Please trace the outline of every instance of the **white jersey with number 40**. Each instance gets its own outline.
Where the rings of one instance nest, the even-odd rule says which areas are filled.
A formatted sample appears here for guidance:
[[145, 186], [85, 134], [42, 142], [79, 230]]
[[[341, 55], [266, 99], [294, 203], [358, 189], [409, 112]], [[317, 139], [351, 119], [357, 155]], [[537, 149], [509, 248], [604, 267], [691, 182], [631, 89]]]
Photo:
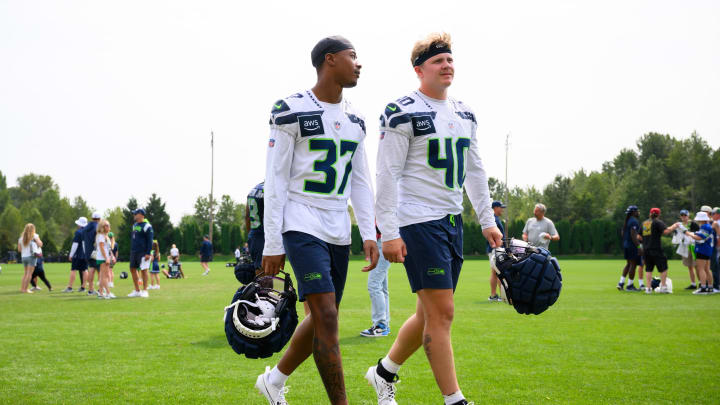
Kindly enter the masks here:
[[478, 152], [478, 144], [476, 135], [477, 123], [474, 113], [468, 106], [454, 99], [436, 100], [417, 91], [388, 104], [380, 118], [381, 139], [379, 143], [377, 162], [377, 189], [376, 212], [378, 225], [385, 241], [399, 238], [399, 227], [439, 219], [449, 214], [462, 213], [463, 189], [465, 187], [483, 229], [496, 225], [491, 211], [487, 176]]
[[264, 226], [265, 230], [265, 242], [264, 255], [275, 255], [284, 253], [281, 234], [288, 231], [297, 231], [310, 234], [326, 242], [339, 245], [350, 245], [350, 219], [347, 210], [348, 199], [351, 198], [361, 234], [364, 240], [375, 240], [373, 194], [364, 146], [365, 124], [363, 119], [346, 100], [333, 104], [320, 102], [309, 89], [278, 101], [271, 108], [270, 126], [271, 130], [266, 165]]

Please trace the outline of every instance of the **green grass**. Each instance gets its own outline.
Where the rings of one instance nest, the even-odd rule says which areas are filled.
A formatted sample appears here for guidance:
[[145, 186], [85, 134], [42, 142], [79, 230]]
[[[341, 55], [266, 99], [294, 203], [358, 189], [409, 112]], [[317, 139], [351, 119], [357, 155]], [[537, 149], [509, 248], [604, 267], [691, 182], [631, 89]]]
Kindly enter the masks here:
[[[720, 403], [720, 327], [720, 296], [693, 296], [682, 288], [688, 284], [688, 273], [677, 261], [670, 262], [670, 275], [675, 284], [675, 295], [650, 295], [618, 292], [615, 288], [621, 261], [561, 261], [565, 286], [557, 304], [540, 316], [521, 316], [506, 304], [488, 303], [487, 261], [467, 260], [456, 296], [456, 314], [453, 330], [454, 350], [460, 385], [467, 398], [482, 403], [539, 404]], [[3, 265], [0, 277], [0, 403], [219, 403], [265, 404], [253, 387], [256, 376], [279, 359], [251, 360], [236, 355], [227, 344], [222, 325], [223, 308], [238, 285], [229, 269], [214, 261], [212, 275], [202, 278], [199, 263], [187, 263], [187, 280], [161, 280], [162, 290], [150, 291], [150, 298], [104, 300], [60, 292], [67, 282], [68, 265], [45, 265], [56, 291], [19, 295], [20, 265]], [[385, 354], [393, 338], [368, 339], [357, 336], [359, 331], [370, 326], [369, 303], [360, 261], [353, 261], [340, 315], [341, 346], [350, 404], [373, 404], [373, 393], [362, 377], [367, 368]], [[442, 400], [423, 352], [417, 353], [401, 368], [398, 398], [400, 404], [442, 404]], [[328, 403], [313, 361], [308, 361], [288, 380], [290, 404]], [[410, 293], [403, 267], [393, 264], [390, 279], [393, 336], [414, 307], [415, 296]], [[131, 281], [116, 279], [115, 294], [124, 297], [131, 289]], [[116, 266], [116, 273], [127, 267], [124, 263]]]

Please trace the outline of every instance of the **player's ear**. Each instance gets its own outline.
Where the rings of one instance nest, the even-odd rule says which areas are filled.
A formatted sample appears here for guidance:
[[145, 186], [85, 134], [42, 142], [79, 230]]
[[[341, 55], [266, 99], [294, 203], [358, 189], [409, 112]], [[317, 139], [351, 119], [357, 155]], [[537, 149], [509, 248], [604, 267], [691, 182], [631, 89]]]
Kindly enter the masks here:
[[327, 53], [325, 56], [325, 64], [326, 64], [333, 67], [336, 65], [335, 54], [331, 53]]
[[424, 75], [422, 70], [421, 66], [416, 66], [415, 65], [414, 70], [416, 74], [419, 79], [422, 79]]

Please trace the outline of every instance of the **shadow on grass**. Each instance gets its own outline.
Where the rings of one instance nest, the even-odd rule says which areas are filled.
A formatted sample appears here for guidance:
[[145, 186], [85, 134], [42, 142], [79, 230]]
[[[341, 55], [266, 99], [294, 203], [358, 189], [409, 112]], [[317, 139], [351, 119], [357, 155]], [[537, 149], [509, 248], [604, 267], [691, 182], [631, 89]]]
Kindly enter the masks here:
[[213, 349], [217, 349], [224, 348], [228, 346], [227, 338], [223, 335], [211, 337], [205, 340], [190, 342], [190, 344], [194, 346], [198, 346]]
[[363, 345], [372, 344], [383, 338], [387, 339], [389, 337], [378, 337], [376, 338], [364, 337], [357, 335], [359, 336], [344, 337], [339, 339], [340, 345]]

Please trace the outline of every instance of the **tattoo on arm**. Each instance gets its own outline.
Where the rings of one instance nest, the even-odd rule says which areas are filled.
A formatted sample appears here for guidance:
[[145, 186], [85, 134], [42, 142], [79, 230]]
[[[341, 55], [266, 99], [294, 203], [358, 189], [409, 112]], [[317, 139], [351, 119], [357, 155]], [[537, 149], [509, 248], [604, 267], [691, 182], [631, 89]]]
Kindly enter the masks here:
[[313, 352], [315, 363], [325, 386], [326, 391], [332, 404], [345, 403], [346, 399], [346, 393], [340, 352], [338, 342], [328, 342], [324, 339], [321, 341], [316, 335], [313, 339]]
[[429, 362], [431, 359], [431, 353], [430, 344], [432, 340], [430, 335], [425, 333], [423, 341], [423, 346], [427, 357]]

